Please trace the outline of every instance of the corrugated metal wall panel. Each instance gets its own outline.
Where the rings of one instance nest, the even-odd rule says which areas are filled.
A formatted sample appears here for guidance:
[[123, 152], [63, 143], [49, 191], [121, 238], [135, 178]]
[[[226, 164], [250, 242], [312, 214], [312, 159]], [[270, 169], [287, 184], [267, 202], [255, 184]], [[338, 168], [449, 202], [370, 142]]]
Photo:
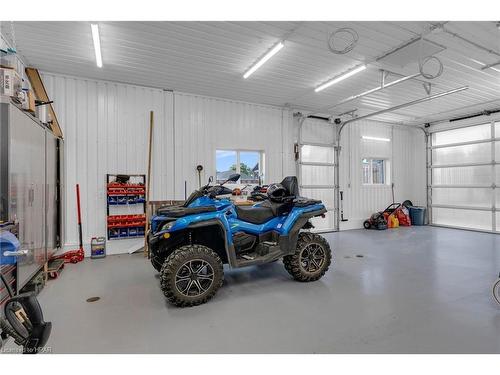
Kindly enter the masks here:
[[[390, 185], [368, 186], [362, 184], [362, 173], [361, 160], [366, 157], [378, 157], [390, 159], [390, 166], [391, 182], [394, 182], [395, 196], [395, 201], [399, 202], [409, 198], [415, 205], [425, 205], [426, 201], [425, 190], [425, 139], [422, 131], [414, 128], [406, 128], [370, 121], [359, 121], [348, 125], [343, 131], [341, 139], [340, 178], [340, 190], [344, 191], [344, 217], [348, 218], [349, 222], [341, 222], [341, 229], [360, 228], [363, 222], [371, 213], [382, 210], [392, 202], [392, 193]], [[369, 141], [363, 140], [362, 136], [389, 138], [392, 142]]]
[[207, 180], [209, 176], [215, 176], [215, 153], [217, 149], [243, 150], [259, 150], [265, 152], [265, 182], [274, 181], [282, 179], [284, 167], [283, 158], [284, 148], [293, 150], [293, 145], [284, 146], [283, 142], [293, 142], [289, 137], [285, 137], [283, 131], [284, 121], [288, 122], [290, 116], [289, 111], [274, 107], [224, 100], [181, 93], [175, 93], [175, 199], [184, 199], [184, 184], [186, 180], [188, 194], [194, 189], [198, 187], [198, 173], [195, 168], [199, 164], [203, 165], [202, 182]]
[[[105, 173], [146, 173], [149, 111], [154, 109], [155, 117], [153, 161], [152, 199], [183, 199], [185, 180], [188, 193], [198, 185], [196, 165], [203, 164], [202, 181], [215, 174], [215, 149], [252, 149], [265, 151], [266, 181], [271, 182], [296, 173], [293, 146], [298, 139], [297, 119], [293, 119], [291, 110], [268, 106], [181, 93], [174, 93], [150, 88], [43, 73], [43, 78], [50, 96], [55, 102], [55, 108], [65, 136], [65, 216], [66, 244], [73, 245], [77, 242], [76, 211], [74, 187], [77, 182], [81, 184], [84, 232], [84, 242], [88, 242], [91, 236], [105, 234]], [[380, 155], [390, 149], [396, 200], [411, 199], [417, 204], [425, 204], [425, 156], [423, 135], [419, 130], [366, 121], [361, 121], [347, 126], [342, 137], [341, 170], [341, 189], [345, 192], [344, 213], [349, 220], [341, 229], [360, 227], [363, 219], [373, 211], [380, 210], [391, 201], [390, 187], [361, 187], [360, 160], [370, 152]], [[390, 146], [377, 150], [377, 146], [360, 143], [362, 135], [381, 136], [393, 139]], [[334, 131], [325, 130], [323, 121], [321, 127], [306, 129], [305, 137], [315, 134], [314, 139], [334, 137]]]
[[84, 243], [89, 242], [92, 236], [105, 235], [106, 195], [105, 177], [107, 173], [145, 174], [147, 170], [147, 155], [149, 120], [149, 111], [154, 110], [153, 175], [151, 189], [151, 199], [156, 200], [171, 198], [173, 193], [172, 164], [173, 105], [172, 94], [161, 90], [115, 83], [60, 76], [43, 73], [42, 77], [50, 97], [54, 100], [55, 109], [65, 137], [65, 166], [64, 170], [65, 180], [64, 198], [65, 204], [65, 244], [73, 245], [77, 243], [75, 184], [79, 182], [81, 189]]

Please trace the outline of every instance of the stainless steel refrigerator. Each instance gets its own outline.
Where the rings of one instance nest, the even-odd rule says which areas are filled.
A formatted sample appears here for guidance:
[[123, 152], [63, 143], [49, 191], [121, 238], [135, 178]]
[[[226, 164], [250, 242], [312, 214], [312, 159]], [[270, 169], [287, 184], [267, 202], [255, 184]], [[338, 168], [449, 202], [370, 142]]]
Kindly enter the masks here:
[[61, 207], [59, 179], [60, 145], [62, 141], [54, 136], [50, 131], [31, 115], [24, 112], [11, 103], [0, 103], [0, 220], [7, 221], [17, 221], [19, 225], [19, 239], [21, 247], [17, 257], [17, 287], [18, 291], [40, 270], [57, 248], [61, 242], [60, 217]]

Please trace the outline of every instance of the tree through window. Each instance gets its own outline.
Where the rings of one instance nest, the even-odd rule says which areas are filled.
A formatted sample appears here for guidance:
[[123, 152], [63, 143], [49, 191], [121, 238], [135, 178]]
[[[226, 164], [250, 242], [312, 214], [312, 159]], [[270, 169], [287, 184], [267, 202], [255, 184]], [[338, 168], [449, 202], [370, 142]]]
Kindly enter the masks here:
[[263, 170], [262, 166], [263, 162], [263, 153], [259, 151], [247, 151], [225, 150], [216, 150], [216, 167], [217, 175], [216, 179], [219, 184], [226, 181], [229, 176], [234, 173], [239, 173], [241, 176], [238, 183], [243, 184], [263, 184]]

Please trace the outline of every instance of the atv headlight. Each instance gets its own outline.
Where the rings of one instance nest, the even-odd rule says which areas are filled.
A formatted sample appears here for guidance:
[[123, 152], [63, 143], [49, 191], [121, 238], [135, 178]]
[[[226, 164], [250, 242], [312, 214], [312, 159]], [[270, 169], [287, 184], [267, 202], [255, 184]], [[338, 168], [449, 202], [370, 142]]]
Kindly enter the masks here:
[[175, 221], [169, 221], [171, 222], [167, 222], [161, 227], [161, 231], [167, 231], [171, 229], [171, 228], [175, 223]]

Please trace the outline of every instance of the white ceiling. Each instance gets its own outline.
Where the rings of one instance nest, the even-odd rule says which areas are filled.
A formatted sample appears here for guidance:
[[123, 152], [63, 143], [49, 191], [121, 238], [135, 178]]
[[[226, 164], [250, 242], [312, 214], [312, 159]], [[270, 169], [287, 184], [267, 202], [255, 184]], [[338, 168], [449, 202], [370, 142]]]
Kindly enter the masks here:
[[[89, 22], [13, 22], [2, 22], [1, 31], [8, 39], [12, 39], [12, 24], [14, 31], [16, 47], [27, 63], [43, 71], [136, 84], [204, 95], [282, 106], [286, 105], [306, 111], [318, 111], [323, 114], [337, 114], [356, 109], [359, 116], [421, 98], [427, 95], [422, 84], [426, 79], [412, 80], [332, 108], [326, 109], [344, 99], [380, 85], [382, 68], [404, 75], [418, 73], [417, 55], [414, 62], [403, 67], [372, 61], [423, 33], [427, 39], [446, 48], [437, 55], [444, 65], [443, 75], [431, 81], [433, 94], [468, 85], [468, 90], [424, 103], [377, 116], [377, 120], [418, 124], [500, 106], [500, 72], [491, 69], [483, 70], [475, 60], [488, 64], [500, 60], [499, 56], [468, 44], [448, 33], [428, 33], [431, 23], [427, 22], [99, 22], [104, 67], [100, 69], [96, 66]], [[500, 53], [500, 32], [494, 22], [449, 22], [444, 26], [450, 31]], [[359, 42], [351, 52], [340, 56], [330, 52], [327, 45], [328, 34], [340, 27], [354, 28], [359, 35]], [[286, 37], [285, 47], [276, 55], [246, 80], [242, 78], [243, 73], [278, 41]], [[362, 63], [369, 62], [368, 69], [318, 93], [313, 90], [320, 84]], [[392, 75], [387, 80], [400, 78]]]

